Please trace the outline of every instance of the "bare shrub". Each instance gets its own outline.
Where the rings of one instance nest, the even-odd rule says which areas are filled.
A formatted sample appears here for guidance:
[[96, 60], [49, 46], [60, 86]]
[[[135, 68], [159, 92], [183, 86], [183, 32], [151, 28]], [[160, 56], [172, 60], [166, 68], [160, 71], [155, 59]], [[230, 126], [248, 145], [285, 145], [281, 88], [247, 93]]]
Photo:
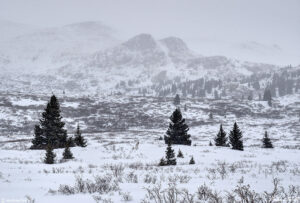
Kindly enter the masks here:
[[269, 193], [265, 191], [264, 194], [265, 195], [263, 195], [267, 202], [272, 202], [279, 193], [279, 187], [278, 189], [279, 179], [275, 178], [273, 180], [273, 188], [272, 192]]
[[216, 168], [217, 171], [220, 175], [222, 179], [222, 180], [227, 176], [226, 163], [227, 162], [218, 162], [217, 165], [217, 170]]
[[298, 201], [299, 201], [300, 193], [300, 187], [298, 186], [290, 185], [287, 191], [282, 187], [280, 189], [280, 195], [279, 199], [283, 202], [290, 203], [294, 203]]
[[126, 181], [129, 182], [134, 183], [138, 183], [138, 177], [134, 172], [130, 172], [126, 177]]
[[155, 184], [157, 180], [157, 177], [156, 176], [151, 174], [150, 176], [150, 174], [146, 174], [144, 178], [144, 182], [146, 183], [150, 183]]
[[67, 195], [75, 194], [75, 188], [67, 185], [60, 185], [58, 191], [58, 192], [62, 194]]
[[185, 175], [176, 175], [178, 180], [179, 180], [180, 183], [187, 183], [192, 179], [191, 176]]
[[130, 193], [128, 192], [120, 192], [120, 194], [122, 197], [122, 201], [128, 202], [133, 200], [133, 199]]
[[286, 172], [287, 168], [287, 161], [284, 161], [280, 160], [282, 161], [272, 162], [272, 169], [274, 168], [277, 172], [282, 173]]
[[25, 202], [30, 203], [35, 203], [35, 199], [28, 195], [25, 196], [25, 197], [27, 201]]
[[84, 180], [83, 180], [81, 176], [77, 176], [76, 179], [75, 184], [75, 188], [78, 193], [81, 193], [85, 191], [85, 185], [86, 185]]
[[138, 170], [142, 170], [144, 166], [145, 165], [141, 162], [135, 162], [128, 165], [128, 167], [132, 169]]
[[89, 179], [84, 180], [79, 176], [76, 177], [75, 184], [74, 186], [64, 185], [60, 185], [58, 191], [59, 193], [69, 195], [79, 193], [93, 193], [97, 192], [101, 194], [107, 193], [112, 191], [116, 191], [119, 190], [119, 186], [117, 181], [114, 181], [112, 176], [107, 175], [105, 176], [97, 176], [94, 181], [88, 180]]
[[113, 178], [111, 176], [107, 175], [107, 176], [100, 177], [102, 176], [97, 176], [95, 179], [95, 183], [97, 188], [97, 192], [99, 192], [101, 194], [106, 193], [112, 191], [117, 191], [119, 188], [118, 183], [117, 181], [113, 181]]
[[197, 193], [198, 199], [201, 200], [207, 201], [210, 197], [211, 192], [212, 194], [212, 189], [211, 189], [204, 184], [205, 185], [202, 185], [198, 188]]
[[207, 169], [208, 173], [206, 176], [207, 178], [211, 180], [215, 180], [217, 177], [217, 173], [216, 169], [212, 168], [209, 168]]
[[181, 192], [182, 200], [182, 202], [187, 203], [194, 203], [194, 200], [195, 194], [190, 194], [188, 190], [187, 189], [183, 189]]
[[113, 165], [109, 165], [109, 169], [110, 169], [114, 177], [118, 178], [122, 177], [125, 167], [124, 168], [123, 164], [117, 164]]

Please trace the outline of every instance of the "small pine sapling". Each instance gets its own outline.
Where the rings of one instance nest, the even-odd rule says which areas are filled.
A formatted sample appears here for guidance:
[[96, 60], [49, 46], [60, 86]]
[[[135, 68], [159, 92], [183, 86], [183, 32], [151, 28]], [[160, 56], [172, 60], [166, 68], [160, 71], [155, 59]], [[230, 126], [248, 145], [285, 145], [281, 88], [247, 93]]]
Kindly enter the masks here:
[[54, 152], [53, 153], [53, 149], [51, 145], [49, 143], [46, 149], [46, 153], [44, 161], [44, 163], [49, 164], [54, 164], [55, 158], [56, 156]]
[[184, 157], [180, 149], [179, 150], [177, 156], [179, 158], [184, 158]]
[[267, 131], [265, 131], [265, 134], [263, 139], [262, 140], [263, 144], [263, 148], [273, 148], [273, 145], [270, 138], [269, 137]]
[[195, 164], [195, 162], [193, 158], [193, 155], [189, 162], [190, 166], [191, 165]]

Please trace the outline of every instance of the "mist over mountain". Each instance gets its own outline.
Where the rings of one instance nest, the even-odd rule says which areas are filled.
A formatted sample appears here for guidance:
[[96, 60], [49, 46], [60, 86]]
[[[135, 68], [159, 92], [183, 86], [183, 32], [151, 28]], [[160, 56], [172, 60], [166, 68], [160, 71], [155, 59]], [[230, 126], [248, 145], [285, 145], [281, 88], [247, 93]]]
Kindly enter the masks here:
[[118, 203], [122, 202], [139, 203], [179, 203], [297, 202], [300, 197], [300, 42], [300, 0], [191, 0], [185, 1], [161, 0], [0, 0], [0, 203], [24, 202], [31, 203]]
[[[14, 77], [18, 77], [21, 81], [36, 85], [30, 86], [34, 92], [36, 86], [40, 89], [50, 86], [55, 90], [70, 87], [73, 92], [81, 93], [82, 88], [87, 88], [89, 94], [97, 94], [100, 90], [108, 92], [112, 91], [122, 81], [126, 82], [136, 80], [139, 84], [134, 88], [142, 88], [154, 84], [157, 79], [164, 80], [172, 80], [177, 77], [181, 77], [184, 80], [195, 80], [203, 77], [207, 78], [224, 79], [235, 77], [240, 77], [249, 76], [254, 73], [261, 72], [268, 72], [277, 68], [277, 66], [251, 62], [245, 62], [221, 56], [205, 56], [190, 49], [186, 43], [180, 38], [171, 36], [161, 39], [156, 39], [150, 34], [145, 33], [136, 35], [126, 40], [117, 39], [117, 35], [115, 29], [99, 22], [84, 22], [53, 28], [46, 28], [36, 31], [18, 36], [3, 42], [0, 49], [1, 57], [1, 65], [2, 69], [1, 74], [9, 74], [9, 78]], [[37, 75], [40, 77], [50, 78], [47, 85], [39, 83], [45, 80], [39, 82], [36, 77], [31, 76], [30, 74]]]

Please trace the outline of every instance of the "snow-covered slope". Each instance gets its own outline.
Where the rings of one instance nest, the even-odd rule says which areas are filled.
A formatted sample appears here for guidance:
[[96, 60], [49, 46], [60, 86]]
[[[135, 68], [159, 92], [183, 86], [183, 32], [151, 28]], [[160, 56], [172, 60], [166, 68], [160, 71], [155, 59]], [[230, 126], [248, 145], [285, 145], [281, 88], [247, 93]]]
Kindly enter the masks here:
[[74, 93], [82, 93], [83, 88], [89, 94], [96, 94], [100, 92], [109, 92], [122, 81], [126, 83], [134, 81], [134, 88], [149, 86], [156, 82], [164, 80], [172, 80], [179, 77], [183, 80], [195, 80], [201, 77], [218, 79], [235, 78], [249, 76], [254, 73], [261, 72], [269, 72], [277, 67], [272, 65], [238, 61], [221, 56], [203, 56], [189, 49], [184, 41], [176, 37], [169, 37], [162, 39], [155, 39], [151, 34], [140, 34], [133, 37], [124, 42], [115, 38], [116, 32], [111, 28], [98, 22], [84, 22], [56, 28], [48, 28], [29, 34], [22, 35], [1, 43], [0, 52], [0, 66], [3, 78], [10, 78], [10, 80], [2, 82], [7, 86], [22, 86], [15, 83], [30, 83], [30, 89], [34, 91], [43, 89], [49, 91], [49, 86], [51, 90], [71, 89]]
[[10, 68], [14, 71], [26, 70], [27, 71], [35, 71], [39, 72], [39, 70], [51, 69], [88, 54], [94, 53], [96, 51], [110, 47], [115, 45], [119, 42], [114, 35], [115, 35], [115, 31], [111, 28], [99, 22], [83, 22], [81, 23], [67, 25], [62, 27], [42, 29], [36, 32], [18, 36], [1, 43], [0, 53], [7, 55], [11, 61]]

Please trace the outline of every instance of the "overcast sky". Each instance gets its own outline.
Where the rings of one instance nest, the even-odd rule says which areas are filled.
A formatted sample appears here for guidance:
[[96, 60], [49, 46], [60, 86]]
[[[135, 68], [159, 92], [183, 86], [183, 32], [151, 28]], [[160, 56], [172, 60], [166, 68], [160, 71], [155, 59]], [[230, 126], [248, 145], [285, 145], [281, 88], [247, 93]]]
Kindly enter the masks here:
[[251, 61], [255, 60], [264, 62], [282, 64], [300, 64], [300, 0], [177, 0], [74, 0], [0, 0], [0, 19], [41, 26], [56, 26], [85, 21], [100, 21], [117, 30], [124, 39], [139, 33], [151, 33], [157, 38], [173, 35], [183, 38], [193, 50], [205, 55], [215, 55], [219, 54]]

